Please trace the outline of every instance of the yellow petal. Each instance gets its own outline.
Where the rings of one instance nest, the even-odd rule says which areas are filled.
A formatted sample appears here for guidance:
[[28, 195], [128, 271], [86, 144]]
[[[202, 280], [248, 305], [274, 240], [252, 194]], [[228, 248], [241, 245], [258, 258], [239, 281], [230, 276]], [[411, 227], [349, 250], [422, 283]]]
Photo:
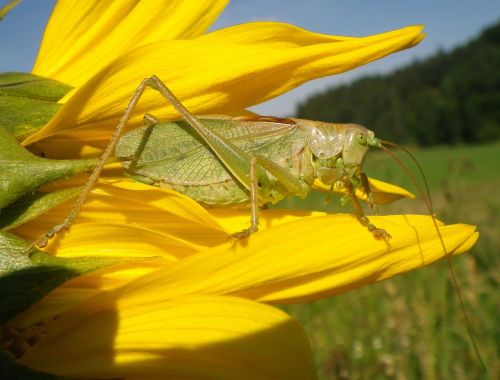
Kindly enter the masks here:
[[[286, 34], [273, 36], [273, 33], [283, 33], [283, 27], [272, 28], [273, 23], [266, 23], [265, 27], [256, 34], [253, 29], [248, 33], [241, 33], [242, 26], [238, 28], [239, 36], [238, 43], [224, 40], [230, 32], [214, 32], [215, 37], [190, 40], [158, 42], [137, 48], [121, 56], [70, 95], [69, 100], [47, 126], [24, 141], [25, 145], [47, 137], [62, 134], [83, 140], [108, 139], [136, 87], [145, 76], [156, 74], [169, 86], [190, 111], [200, 114], [221, 114], [231, 110], [245, 108], [276, 96], [312, 79], [346, 71], [380, 58], [396, 51], [413, 46], [423, 38], [422, 28], [416, 26], [362, 38], [343, 38], [318, 35], [314, 40], [312, 32], [298, 30], [292, 36], [296, 41], [295, 46], [284, 47], [282, 41], [288, 38]], [[149, 90], [145, 93], [137, 108], [131, 121], [132, 126], [142, 123], [142, 115], [148, 112], [160, 118], [179, 119], [178, 115], [157, 92]], [[268, 40], [262, 41], [263, 30], [268, 28], [271, 36]], [[301, 46], [304, 41], [311, 44]], [[222, 33], [219, 39], [216, 33]]]
[[[173, 261], [200, 251], [204, 246], [191, 243], [190, 241], [177, 238], [169, 234], [140, 227], [138, 223], [125, 225], [117, 223], [94, 223], [90, 222], [76, 224], [72, 227], [71, 232], [50, 241], [46, 252], [57, 252], [58, 256], [71, 258], [91, 256], [133, 258], [148, 258], [161, 255], [165, 260]], [[63, 240], [63, 245], [59, 242]]]
[[28, 309], [17, 315], [14, 319], [9, 322], [17, 327], [25, 329], [48, 320], [55, 318], [62, 314], [75, 305], [93, 297], [100, 293], [117, 288], [135, 279], [149, 274], [161, 267], [170, 264], [163, 258], [154, 258], [152, 259], [128, 261], [113, 265], [97, 271], [81, 276], [72, 279], [58, 287], [48, 294], [41, 300]]
[[118, 298], [115, 307], [97, 312], [89, 311], [83, 315], [63, 315], [48, 326], [50, 337], [38, 344], [22, 359], [21, 363], [31, 368], [63, 376], [85, 378], [166, 379], [195, 379], [314, 379], [315, 375], [309, 344], [306, 336], [300, 327], [291, 317], [272, 307], [237, 298], [217, 296], [197, 296], [151, 304], [123, 308]]
[[455, 255], [467, 251], [476, 242], [478, 235], [474, 226], [458, 224], [439, 227], [447, 252], [445, 253], [430, 217], [419, 215], [372, 217], [371, 221], [380, 228], [386, 229], [392, 236], [389, 249], [383, 241], [378, 241], [350, 215], [340, 215], [305, 217], [299, 221], [281, 224], [273, 228], [253, 234], [248, 241], [224, 244], [184, 259], [147, 276], [141, 278], [115, 291], [129, 293], [133, 291], [141, 294], [144, 302], [149, 296], [155, 299], [159, 295], [169, 299], [188, 294], [229, 294], [241, 296], [264, 302], [278, 302], [283, 303], [307, 301], [340, 293], [427, 265], [449, 255]]
[[[214, 218], [203, 208], [191, 199], [175, 192], [125, 180], [110, 180], [106, 183], [102, 181], [94, 188], [79, 215], [76, 222], [68, 232], [59, 235], [48, 244], [47, 251], [61, 256], [70, 257], [96, 255], [127, 257], [142, 257], [161, 256], [169, 260], [175, 260], [226, 240], [227, 235]], [[73, 202], [69, 201], [51, 210], [47, 213], [17, 228], [13, 232], [28, 240], [32, 241], [45, 233], [56, 224], [61, 223], [70, 211]], [[57, 184], [44, 190], [78, 185], [78, 179], [67, 182], [63, 185]]]
[[74, 86], [80, 86], [98, 71], [120, 55], [136, 47], [161, 40], [190, 39], [202, 34], [215, 20], [227, 4], [227, 0], [184, 1], [180, 0], [159, 1], [155, 0], [117, 0], [109, 1], [91, 0], [85, 1], [59, 0], [47, 25], [33, 73], [53, 78]]
[[[405, 189], [395, 185], [378, 180], [373, 178], [369, 178], [370, 188], [375, 204], [387, 204], [403, 198], [415, 199], [415, 195]], [[325, 185], [318, 179], [316, 179], [313, 184], [312, 188], [315, 190], [325, 192], [330, 192], [330, 185]], [[357, 197], [363, 200], [367, 200], [367, 197], [364, 191], [358, 189], [356, 192]], [[336, 192], [345, 193], [344, 189], [334, 186], [333, 190]]]
[[227, 42], [241, 44], [257, 43], [263, 46], [267, 45], [271, 47], [280, 49], [287, 48], [321, 44], [326, 43], [339, 42], [358, 39], [356, 37], [340, 36], [334, 36], [325, 34], [315, 33], [290, 24], [278, 22], [258, 22], [246, 23], [232, 26], [203, 35], [198, 38], [200, 40], [217, 42], [221, 40]]
[[[369, 178], [370, 188], [373, 194], [374, 200], [376, 204], [384, 204], [391, 203], [402, 198], [415, 199], [415, 195], [407, 190], [401, 187], [388, 183], [373, 178]], [[362, 195], [366, 198], [366, 194]]]
[[[308, 217], [315, 216], [324, 216], [329, 214], [324, 212], [304, 210], [272, 209], [267, 210], [262, 210], [260, 216], [259, 231], [272, 228], [284, 224], [301, 220]], [[250, 209], [213, 208], [215, 209], [209, 209], [210, 214], [227, 234], [230, 234], [244, 230], [250, 226]]]
[[[101, 256], [111, 256], [123, 258], [138, 258], [134, 261], [119, 264], [73, 279], [52, 292], [28, 311], [16, 317], [17, 324], [24, 326], [29, 326], [48, 318], [56, 316], [73, 305], [106, 290], [114, 289], [142, 276], [147, 275], [160, 267], [168, 265], [186, 256], [227, 241], [227, 234], [245, 229], [249, 224], [249, 211], [219, 209], [208, 212], [192, 200], [172, 191], [125, 180], [110, 180], [100, 182], [89, 197], [77, 221], [69, 231], [51, 240], [45, 251], [62, 257]], [[15, 232], [29, 241], [33, 241], [65, 218], [70, 211], [71, 201], [17, 228]], [[312, 215], [325, 215], [318, 212], [290, 211], [271, 211], [262, 215], [261, 230]], [[44, 186], [45, 191], [81, 185], [86, 178], [82, 177]], [[155, 257], [155, 259], [141, 259]]]

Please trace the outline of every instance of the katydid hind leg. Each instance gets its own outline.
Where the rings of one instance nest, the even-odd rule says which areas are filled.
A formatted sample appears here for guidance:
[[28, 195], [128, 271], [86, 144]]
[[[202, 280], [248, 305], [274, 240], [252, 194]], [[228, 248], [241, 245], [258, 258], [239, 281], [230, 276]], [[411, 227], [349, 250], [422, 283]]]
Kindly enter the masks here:
[[258, 230], [259, 214], [259, 185], [265, 187], [269, 187], [269, 179], [267, 175], [257, 163], [256, 158], [251, 156], [206, 127], [185, 107], [182, 104], [172, 92], [158, 77], [153, 76], [148, 79], [148, 85], [159, 92], [181, 115], [219, 158], [226, 168], [250, 192], [251, 208], [251, 226], [245, 230], [231, 234], [229, 237], [239, 238], [243, 238]]
[[[182, 116], [206, 143], [219, 158], [226, 168], [251, 193], [252, 214], [255, 216], [258, 209], [259, 193], [270, 188], [270, 181], [266, 172], [271, 174], [281, 183], [286, 187], [291, 194], [303, 196], [307, 193], [307, 189], [301, 181], [272, 161], [262, 156], [253, 156], [249, 154], [204, 126], [193, 114], [189, 112], [175, 96], [169, 88], [156, 76], [152, 76], [149, 80], [148, 84], [162, 94]], [[252, 232], [257, 231], [256, 217], [252, 217], [252, 225], [248, 231], [242, 234], [237, 233], [231, 236], [247, 236]]]
[[[196, 117], [182, 104], [168, 87], [156, 76], [151, 76], [148, 80], [147, 84], [151, 87], [159, 92], [181, 115], [210, 148], [214, 154], [218, 157], [226, 168], [236, 179], [240, 183], [249, 191], [251, 186], [249, 177], [251, 156], [240, 148], [220, 136], [215, 132], [205, 127], [201, 121]], [[260, 183], [266, 184], [270, 182], [264, 171], [257, 167], [256, 174]]]
[[[221, 160], [229, 171], [232, 172], [241, 184], [247, 187], [250, 192], [251, 188], [251, 183], [248, 173], [250, 173], [250, 164], [252, 156], [207, 128], [191, 113], [186, 109], [167, 86], [157, 76], [152, 76], [147, 84], [161, 93], [183, 117], [195, 130], [202, 139], [209, 145], [212, 150]], [[265, 172], [266, 171], [275, 176], [292, 193], [300, 196], [305, 190], [303, 184], [291, 174], [273, 162], [261, 156], [256, 156], [256, 161], [255, 174], [259, 183], [263, 186], [267, 185], [269, 180]]]
[[110, 140], [97, 165], [89, 177], [80, 194], [74, 203], [70, 212], [66, 217], [63, 222], [57, 225], [52, 228], [42, 236], [30, 244], [24, 254], [29, 255], [33, 249], [37, 246], [41, 248], [45, 247], [50, 239], [51, 239], [61, 231], [66, 230], [72, 225], [79, 213], [88, 195], [98, 180], [106, 162], [109, 160], [120, 137], [124, 128], [129, 120], [137, 104], [148, 84], [148, 79], [144, 79], [139, 85], [132, 96], [126, 109], [112, 135]]

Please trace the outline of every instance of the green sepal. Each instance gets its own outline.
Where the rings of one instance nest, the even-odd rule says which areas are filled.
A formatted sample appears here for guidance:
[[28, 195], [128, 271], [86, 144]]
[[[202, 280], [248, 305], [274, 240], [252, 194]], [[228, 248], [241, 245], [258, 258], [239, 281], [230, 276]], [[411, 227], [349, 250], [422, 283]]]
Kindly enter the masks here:
[[16, 227], [43, 214], [53, 208], [71, 199], [80, 193], [81, 193], [82, 187], [74, 187], [46, 193], [38, 192], [29, 194], [3, 209], [2, 212], [0, 222], [0, 230], [8, 230]]
[[18, 236], [4, 231], [0, 231], [0, 295], [0, 323], [4, 323], [28, 308], [54, 289], [72, 278], [127, 260], [122, 258], [98, 257], [64, 258], [49, 255], [37, 249], [28, 257], [25, 252], [29, 244]]
[[1, 209], [29, 193], [32, 193], [41, 185], [52, 182], [56, 180], [72, 176], [78, 173], [94, 168], [97, 163], [96, 159], [55, 160], [42, 158], [35, 156], [19, 145], [12, 136], [0, 128], [0, 145], [2, 148], [0, 151], [0, 209]]
[[0, 76], [0, 127], [6, 130], [18, 140], [22, 139], [37, 131], [49, 121], [57, 112], [61, 108], [61, 104], [55, 103], [71, 90], [72, 87], [58, 81], [28, 73], [2, 73]]

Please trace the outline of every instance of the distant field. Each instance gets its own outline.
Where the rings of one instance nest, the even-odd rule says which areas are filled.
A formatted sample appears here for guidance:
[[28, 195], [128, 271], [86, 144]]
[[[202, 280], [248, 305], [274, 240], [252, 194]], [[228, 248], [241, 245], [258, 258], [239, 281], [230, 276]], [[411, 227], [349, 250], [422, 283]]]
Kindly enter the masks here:
[[[451, 172], [457, 179], [464, 182], [490, 182], [493, 174], [496, 174], [498, 180], [500, 180], [500, 143], [487, 145], [469, 146], [438, 147], [425, 149], [412, 148], [408, 148], [416, 157], [424, 170], [430, 185], [439, 185], [444, 182]], [[394, 176], [395, 179], [401, 179], [403, 183], [410, 183], [402, 172], [398, 169], [394, 171], [387, 169], [393, 166], [391, 159], [386, 155], [375, 150], [371, 154], [367, 160], [365, 168], [372, 176], [383, 176], [387, 174]]]
[[[476, 224], [482, 236], [472, 251], [453, 260], [464, 295], [467, 308], [483, 358], [488, 368], [488, 374], [482, 372], [474, 354], [449, 276], [448, 263], [442, 262], [415, 272], [339, 296], [304, 305], [285, 306], [286, 310], [296, 317], [308, 332], [315, 354], [318, 371], [323, 379], [500, 379], [500, 342], [498, 285], [500, 281], [500, 143], [482, 146], [443, 147], [422, 150], [411, 149], [419, 161], [427, 177], [433, 199], [435, 211], [440, 219], [448, 223]], [[388, 156], [377, 152], [369, 156], [364, 170], [369, 176], [389, 181], [415, 191], [405, 174]], [[315, 194], [305, 200], [289, 200], [281, 206], [351, 212], [338, 206], [335, 198], [334, 205], [324, 205], [325, 194]], [[420, 200], [405, 200], [379, 208], [381, 214], [426, 212]], [[417, 176], [417, 172], [412, 165], [410, 171]]]

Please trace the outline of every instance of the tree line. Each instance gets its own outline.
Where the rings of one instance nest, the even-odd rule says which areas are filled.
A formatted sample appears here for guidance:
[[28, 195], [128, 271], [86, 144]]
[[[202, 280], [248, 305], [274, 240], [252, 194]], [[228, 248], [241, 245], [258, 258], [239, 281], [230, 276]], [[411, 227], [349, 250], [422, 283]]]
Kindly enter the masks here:
[[474, 143], [487, 142], [500, 139], [500, 21], [498, 23], [482, 31], [477, 38], [448, 52], [441, 51], [421, 61], [417, 61], [390, 74], [364, 77], [355, 81], [348, 85], [332, 88], [322, 93], [315, 95], [298, 105], [296, 117], [334, 122], [352, 122], [361, 124], [375, 131], [377, 135], [385, 139], [424, 146], [439, 144]]

